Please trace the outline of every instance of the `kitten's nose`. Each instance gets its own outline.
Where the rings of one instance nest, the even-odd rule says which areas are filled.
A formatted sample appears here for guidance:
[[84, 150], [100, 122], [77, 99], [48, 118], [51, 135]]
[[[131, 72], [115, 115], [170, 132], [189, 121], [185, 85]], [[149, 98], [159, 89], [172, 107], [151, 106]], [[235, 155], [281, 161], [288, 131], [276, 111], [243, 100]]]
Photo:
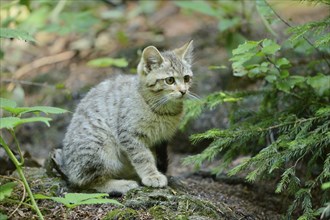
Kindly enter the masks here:
[[180, 92], [182, 95], [182, 96], [186, 94], [186, 90], [180, 90]]

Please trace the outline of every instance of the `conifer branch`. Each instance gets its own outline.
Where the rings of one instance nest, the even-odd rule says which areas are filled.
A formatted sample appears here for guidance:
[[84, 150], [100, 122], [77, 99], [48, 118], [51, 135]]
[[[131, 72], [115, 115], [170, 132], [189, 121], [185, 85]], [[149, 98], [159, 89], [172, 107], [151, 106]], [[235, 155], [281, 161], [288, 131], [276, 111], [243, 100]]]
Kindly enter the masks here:
[[[301, 37], [311, 46], [321, 55], [323, 59], [327, 64], [330, 69], [330, 63], [324, 53], [317, 48], [307, 37], [303, 36]], [[283, 19], [271, 6], [266, 0], [265, 2], [267, 5], [281, 21], [286, 25], [291, 28], [293, 27], [290, 23]]]

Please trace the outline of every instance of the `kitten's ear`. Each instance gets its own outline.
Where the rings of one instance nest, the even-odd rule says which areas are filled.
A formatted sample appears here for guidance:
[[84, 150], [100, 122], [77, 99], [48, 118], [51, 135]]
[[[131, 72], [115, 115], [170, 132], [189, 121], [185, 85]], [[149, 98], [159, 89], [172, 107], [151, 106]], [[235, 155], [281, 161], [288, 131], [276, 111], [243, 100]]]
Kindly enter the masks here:
[[148, 71], [150, 71], [154, 68], [157, 68], [164, 62], [164, 58], [163, 57], [156, 47], [152, 46], [149, 46], [145, 48], [142, 53], [142, 58], [144, 62], [145, 66]]
[[186, 61], [190, 64], [192, 63], [193, 55], [193, 40], [191, 40], [181, 47], [174, 50], [175, 55], [176, 54], [182, 59]]

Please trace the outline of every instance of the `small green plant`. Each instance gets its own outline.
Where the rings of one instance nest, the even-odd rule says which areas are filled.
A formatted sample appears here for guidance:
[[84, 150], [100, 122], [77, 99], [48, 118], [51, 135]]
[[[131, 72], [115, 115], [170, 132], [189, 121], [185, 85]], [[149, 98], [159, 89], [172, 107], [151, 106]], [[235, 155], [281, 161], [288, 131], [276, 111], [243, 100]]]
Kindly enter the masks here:
[[108, 194], [104, 193], [91, 193], [87, 194], [83, 193], [68, 193], [63, 197], [51, 197], [39, 194], [35, 194], [35, 199], [47, 199], [64, 204], [67, 208], [73, 208], [80, 205], [93, 204], [102, 204], [109, 203], [122, 206], [122, 204], [117, 201], [118, 200], [103, 198], [109, 196]]
[[[0, 98], [0, 109], [4, 110], [8, 116], [0, 118], [0, 129], [3, 130], [4, 129], [8, 131], [14, 140], [18, 154], [19, 154], [19, 158], [16, 157], [11, 149], [6, 142], [4, 137], [0, 135], [0, 142], [1, 146], [6, 152], [10, 159], [14, 164], [16, 168], [18, 174], [21, 179], [28, 194], [33, 208], [36, 212], [41, 220], [43, 216], [38, 207], [36, 203], [33, 195], [28, 183], [26, 179], [23, 171], [24, 165], [24, 158], [21, 151], [20, 146], [15, 133], [15, 128], [20, 125], [27, 123], [41, 122], [49, 126], [49, 121], [51, 121], [51, 118], [40, 116], [25, 117], [27, 113], [33, 113], [39, 115], [40, 113], [49, 114], [59, 114], [67, 112], [66, 110], [58, 108], [46, 106], [24, 107], [17, 107], [16, 102], [8, 99]], [[2, 199], [10, 194], [14, 186], [11, 182], [5, 187], [0, 188], [0, 194]]]
[[[318, 73], [313, 76], [293, 75], [288, 69], [292, 64], [285, 58], [278, 58], [273, 54], [281, 48], [274, 42], [267, 39], [261, 41], [251, 41], [243, 44], [233, 51], [234, 56], [232, 58], [234, 75], [241, 77], [246, 76], [253, 79], [258, 78], [265, 80], [265, 86], [258, 91], [229, 93], [223, 92], [215, 93], [195, 104], [189, 103], [187, 107], [188, 117], [195, 117], [206, 107], [210, 108], [224, 102], [233, 102], [230, 119], [231, 125], [227, 130], [213, 129], [201, 134], [195, 134], [190, 138], [196, 143], [204, 139], [212, 140], [211, 145], [200, 154], [186, 158], [185, 163], [193, 163], [198, 167], [205, 161], [212, 161], [221, 155], [222, 162], [212, 171], [216, 174], [220, 174], [234, 158], [241, 154], [249, 154], [253, 156], [230, 171], [229, 175], [233, 175], [243, 171], [248, 171], [247, 181], [255, 181], [259, 178], [281, 174], [281, 179], [278, 183], [276, 193], [286, 192], [290, 195], [294, 196], [294, 200], [288, 211], [290, 217], [300, 204], [304, 214], [299, 219], [312, 219], [316, 215], [312, 204], [317, 203], [312, 195], [319, 191], [320, 184], [330, 180], [330, 156], [329, 152], [330, 136], [329, 130], [330, 124], [330, 107], [329, 103], [330, 87], [330, 76], [323, 73]], [[251, 96], [261, 100], [258, 108], [244, 110], [244, 100], [251, 100]], [[327, 193], [323, 193], [322, 201], [328, 200]], [[302, 174], [301, 169], [306, 169]], [[320, 172], [315, 172], [316, 168]]]
[[16, 185], [16, 183], [14, 182], [9, 182], [0, 186], [0, 201], [4, 200], [5, 198], [10, 196], [13, 190]]
[[[0, 185], [0, 202], [4, 200], [6, 197], [10, 197], [12, 192], [13, 191], [15, 186], [17, 185], [16, 182], [9, 182], [7, 183], [6, 183], [2, 185]], [[0, 211], [0, 218], [1, 220], [5, 220], [8, 219], [8, 216], [3, 214]]]
[[[206, 161], [219, 161], [218, 165], [213, 170], [214, 174], [221, 174], [234, 159], [241, 155], [247, 155], [251, 157], [229, 171], [228, 175], [234, 175], [240, 172], [246, 173], [246, 180], [252, 182], [265, 178], [279, 179], [274, 189], [276, 193], [281, 193], [291, 201], [287, 211], [287, 217], [299, 216], [299, 220], [308, 219], [314, 219], [321, 216], [324, 220], [329, 217], [329, 198], [328, 189], [321, 190], [321, 184], [330, 181], [330, 134], [329, 130], [330, 124], [330, 68], [329, 59], [330, 37], [326, 29], [330, 23], [330, 19], [326, 18], [323, 20], [289, 28], [291, 35], [281, 47], [275, 40], [267, 39], [256, 41], [247, 41], [232, 51], [232, 65], [233, 75], [237, 77], [244, 77], [259, 83], [260, 86], [253, 90], [234, 92], [216, 92], [197, 102], [189, 101], [186, 106], [187, 116], [183, 123], [187, 123], [188, 119], [196, 117], [206, 108], [211, 109], [224, 102], [230, 103], [229, 129], [212, 129], [200, 134], [196, 134], [191, 137], [192, 141], [196, 143], [206, 139], [212, 142], [202, 153], [185, 158], [184, 163], [194, 163], [197, 169]], [[271, 17], [277, 16], [276, 12], [268, 13], [272, 10], [266, 2], [261, 4], [262, 0], [258, 0], [259, 7], [266, 22]], [[309, 62], [305, 65], [299, 64], [300, 59], [308, 54]], [[326, 206], [321, 212], [317, 209]]]
[[5, 28], [0, 28], [0, 38], [17, 39], [26, 41], [35, 42], [35, 39], [28, 33], [24, 31], [15, 29]]
[[[35, 42], [35, 39], [28, 33], [22, 30], [6, 28], [0, 28], [0, 38], [9, 39], [16, 39], [23, 40], [27, 42]], [[0, 60], [3, 59], [4, 55], [4, 52], [3, 52], [0, 47]]]

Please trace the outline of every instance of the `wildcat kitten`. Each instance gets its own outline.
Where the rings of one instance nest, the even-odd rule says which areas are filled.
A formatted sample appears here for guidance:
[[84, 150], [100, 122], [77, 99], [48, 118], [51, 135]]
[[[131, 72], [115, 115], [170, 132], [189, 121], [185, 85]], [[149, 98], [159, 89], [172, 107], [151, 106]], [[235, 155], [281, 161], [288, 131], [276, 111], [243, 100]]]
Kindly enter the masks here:
[[154, 187], [163, 187], [167, 185], [167, 177], [156, 168], [155, 145], [159, 145], [173, 137], [182, 116], [183, 101], [186, 96], [190, 96], [189, 91], [192, 81], [193, 74], [191, 70], [192, 54], [193, 47], [191, 41], [180, 48], [171, 51], [159, 52], [155, 46], [149, 46], [143, 50], [142, 57], [137, 69], [138, 75], [122, 75], [106, 80], [90, 90], [77, 107], [64, 139], [61, 155], [61, 169], [68, 179], [69, 183], [80, 188], [88, 188], [107, 193], [114, 192], [125, 193], [129, 190], [138, 187], [138, 180], [144, 185]]

